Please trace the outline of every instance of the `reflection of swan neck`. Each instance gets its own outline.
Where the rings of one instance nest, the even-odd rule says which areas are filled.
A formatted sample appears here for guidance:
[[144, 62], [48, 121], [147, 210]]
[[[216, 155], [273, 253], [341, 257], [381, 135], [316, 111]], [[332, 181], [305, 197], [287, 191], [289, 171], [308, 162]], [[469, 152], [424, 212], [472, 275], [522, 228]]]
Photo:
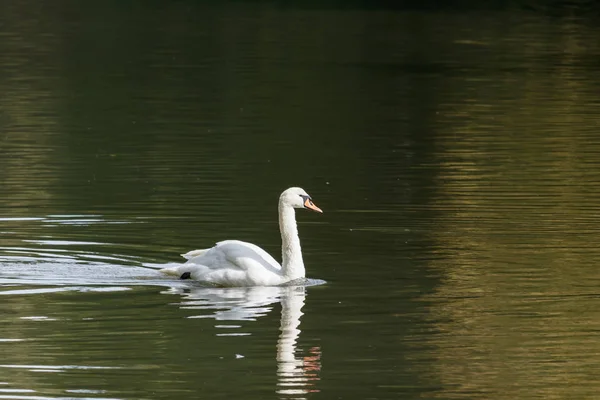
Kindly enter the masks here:
[[296, 357], [296, 349], [297, 341], [301, 332], [299, 328], [300, 322], [300, 318], [303, 314], [301, 310], [304, 305], [305, 297], [305, 288], [300, 288], [288, 287], [283, 289], [281, 301], [282, 307], [280, 328], [281, 332], [277, 345], [278, 383], [277, 394], [287, 396], [284, 398], [303, 399], [307, 393], [319, 391], [312, 387], [314, 384], [313, 380], [318, 380], [317, 373], [313, 372], [320, 369], [320, 365], [316, 368], [312, 370], [308, 369], [303, 356]]
[[295, 292], [293, 288], [286, 288], [290, 290], [287, 294], [282, 297], [281, 302], [282, 306], [280, 330], [281, 332], [277, 347], [277, 359], [281, 362], [287, 362], [295, 360], [294, 354], [296, 349], [296, 343], [301, 331], [298, 328], [300, 324], [300, 319], [303, 314], [301, 310], [304, 305], [304, 293]]
[[279, 222], [282, 241], [282, 273], [290, 280], [301, 278], [305, 276], [305, 270], [303, 262], [300, 241], [297, 228], [294, 209], [280, 200], [279, 205]]

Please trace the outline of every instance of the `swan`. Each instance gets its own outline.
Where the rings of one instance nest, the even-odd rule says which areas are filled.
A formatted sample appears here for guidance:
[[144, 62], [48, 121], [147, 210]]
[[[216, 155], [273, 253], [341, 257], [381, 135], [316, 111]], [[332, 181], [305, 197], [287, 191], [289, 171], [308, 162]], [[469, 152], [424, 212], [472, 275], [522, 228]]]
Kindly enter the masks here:
[[254, 244], [237, 240], [228, 240], [219, 242], [212, 248], [191, 251], [181, 255], [189, 261], [182, 265], [160, 270], [164, 274], [176, 276], [182, 279], [191, 279], [218, 286], [233, 287], [266, 286], [274, 286], [305, 277], [305, 270], [295, 216], [295, 208], [303, 208], [321, 213], [321, 209], [316, 206], [306, 191], [298, 187], [292, 187], [287, 189], [280, 195], [278, 207], [279, 215], [279, 224], [282, 241], [282, 266], [264, 250]]

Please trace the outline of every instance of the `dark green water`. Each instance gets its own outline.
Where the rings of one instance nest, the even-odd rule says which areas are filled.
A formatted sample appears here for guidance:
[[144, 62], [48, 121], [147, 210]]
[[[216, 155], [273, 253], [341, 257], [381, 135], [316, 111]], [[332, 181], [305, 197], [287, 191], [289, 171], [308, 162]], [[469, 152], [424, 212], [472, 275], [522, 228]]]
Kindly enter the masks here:
[[[600, 247], [600, 43], [599, 12], [571, 2], [562, 9], [536, 5], [499, 10], [358, 8], [355, 3], [335, 6], [289, 7], [279, 3], [113, 2], [21, 2], [0, 6], [0, 399], [254, 399], [275, 398], [370, 399], [595, 399], [600, 371]], [[179, 254], [229, 238], [251, 241], [280, 258], [276, 203], [280, 192], [291, 185], [305, 188], [325, 214], [297, 213], [308, 277], [326, 280], [327, 285], [287, 288], [211, 289], [159, 276], [156, 266], [180, 261]]]

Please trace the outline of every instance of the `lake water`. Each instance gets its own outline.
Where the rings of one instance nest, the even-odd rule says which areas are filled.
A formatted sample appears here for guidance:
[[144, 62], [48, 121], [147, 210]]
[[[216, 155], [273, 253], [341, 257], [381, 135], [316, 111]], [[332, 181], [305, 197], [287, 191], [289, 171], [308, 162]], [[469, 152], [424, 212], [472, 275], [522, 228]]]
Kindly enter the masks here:
[[[598, 10], [589, 2], [492, 9], [359, 6], [359, 2], [291, 6], [275, 2], [87, 2], [56, 1], [50, 4], [26, 1], [2, 5], [0, 23], [0, 399], [488, 399], [592, 399], [600, 390], [600, 230], [600, 27]], [[308, 277], [328, 282], [306, 287], [218, 289], [160, 276], [156, 268], [181, 261], [179, 254], [226, 239], [248, 240], [280, 258], [276, 203], [281, 191], [290, 186], [303, 186], [325, 213], [297, 212]]]

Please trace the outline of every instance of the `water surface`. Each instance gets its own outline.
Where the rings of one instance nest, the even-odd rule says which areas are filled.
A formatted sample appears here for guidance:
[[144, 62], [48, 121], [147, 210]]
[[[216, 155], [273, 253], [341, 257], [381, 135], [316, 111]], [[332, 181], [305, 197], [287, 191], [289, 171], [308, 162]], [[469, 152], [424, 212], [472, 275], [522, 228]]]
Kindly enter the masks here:
[[[4, 6], [0, 15], [0, 331], [0, 399], [114, 399], [257, 398], [430, 399], [595, 398], [600, 361], [596, 347], [599, 325], [598, 229], [600, 186], [600, 101], [598, 12], [587, 3], [560, 8], [513, 4], [510, 9], [400, 7], [312, 6], [299, 7], [239, 2], [199, 5], [194, 2], [122, 4], [103, 2], [82, 7], [66, 0], [42, 7], [27, 1]], [[237, 289], [210, 288], [161, 276], [156, 267], [181, 261], [179, 254], [225, 239], [249, 240], [280, 258], [276, 205], [279, 193], [291, 185], [305, 188], [325, 214], [297, 213], [308, 277], [327, 281], [327, 285]]]

